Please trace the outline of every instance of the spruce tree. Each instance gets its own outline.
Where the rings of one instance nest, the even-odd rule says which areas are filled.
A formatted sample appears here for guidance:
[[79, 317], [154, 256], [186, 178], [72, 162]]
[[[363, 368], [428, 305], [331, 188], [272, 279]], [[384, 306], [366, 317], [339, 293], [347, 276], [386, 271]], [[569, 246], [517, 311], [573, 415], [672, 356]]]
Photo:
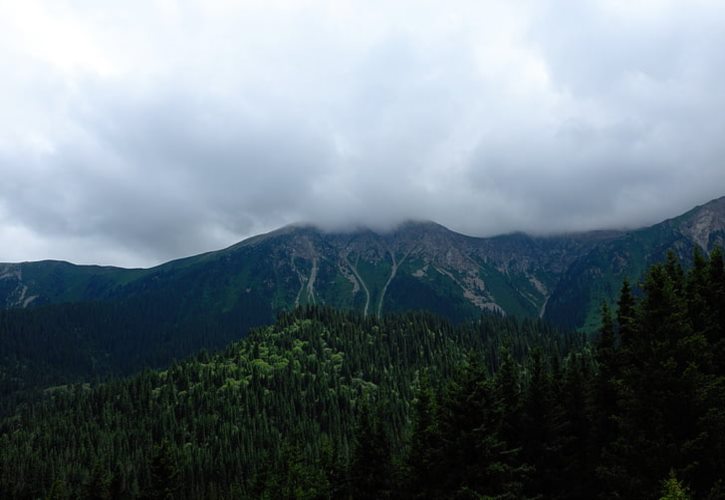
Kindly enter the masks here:
[[152, 499], [167, 500], [174, 500], [179, 487], [179, 471], [170, 442], [166, 438], [158, 445], [154, 446], [153, 453], [149, 467], [150, 469], [150, 482], [147, 497]]

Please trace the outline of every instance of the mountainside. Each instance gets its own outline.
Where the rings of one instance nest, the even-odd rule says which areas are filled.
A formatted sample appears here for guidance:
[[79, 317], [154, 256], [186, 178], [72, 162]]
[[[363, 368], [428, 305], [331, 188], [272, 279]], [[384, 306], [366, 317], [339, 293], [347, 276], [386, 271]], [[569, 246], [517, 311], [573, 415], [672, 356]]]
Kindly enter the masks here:
[[558, 278], [577, 257], [585, 254], [599, 243], [615, 237], [618, 233], [598, 232], [569, 236], [539, 238], [518, 234], [487, 238], [473, 238], [456, 233], [434, 223], [407, 223], [391, 233], [383, 234], [362, 230], [347, 234], [329, 234], [307, 226], [291, 226], [246, 240], [226, 249], [170, 262], [151, 269], [127, 269], [91, 266], [77, 266], [63, 262], [47, 261], [0, 265], [0, 302], [6, 309], [67, 302], [116, 300], [142, 295], [169, 296], [184, 290], [185, 296], [220, 311], [230, 310], [244, 295], [258, 296], [276, 310], [307, 304], [323, 304], [359, 310], [365, 314], [412, 309], [430, 309], [456, 320], [474, 317], [486, 310], [532, 317], [538, 316]]
[[654, 263], [664, 261], [668, 252], [672, 251], [685, 263], [691, 262], [695, 249], [708, 253], [718, 246], [725, 245], [725, 196], [697, 207], [684, 214], [647, 228], [632, 231], [612, 240], [601, 242], [586, 254], [577, 258], [560, 278], [548, 301], [544, 319], [563, 327], [579, 328], [590, 331], [599, 327], [599, 305], [604, 301], [612, 301], [617, 295], [625, 278], [636, 284], [640, 281], [645, 270]]
[[364, 230], [348, 234], [326, 234], [310, 227], [288, 227], [244, 241], [227, 249], [170, 262], [152, 269], [134, 270], [73, 265], [59, 261], [3, 265], [0, 302], [14, 306], [0, 313], [0, 414], [16, 406], [18, 398], [33, 397], [39, 388], [119, 374], [133, 373], [146, 367], [162, 367], [204, 349], [217, 349], [243, 336], [252, 327], [272, 322], [279, 311], [309, 304], [320, 304], [354, 310], [368, 316], [407, 310], [429, 310], [458, 323], [487, 311], [502, 311], [515, 316], [538, 317], [555, 282], [575, 258], [613, 235], [604, 232], [570, 237], [534, 238], [519, 234], [487, 239], [466, 237], [432, 223], [409, 223], [386, 235]]
[[208, 316], [249, 314], [254, 305], [254, 316], [263, 322], [272, 319], [276, 311], [307, 304], [322, 304], [359, 311], [369, 315], [424, 308], [458, 322], [489, 310], [528, 317], [543, 317], [561, 326], [592, 329], [601, 300], [613, 298], [625, 276], [636, 282], [645, 268], [673, 249], [684, 259], [690, 258], [695, 245], [706, 251], [723, 242], [725, 222], [725, 197], [694, 209], [684, 215], [644, 229], [624, 233], [609, 231], [542, 237], [514, 234], [488, 238], [475, 238], [458, 234], [434, 223], [407, 223], [389, 233], [379, 234], [366, 229], [348, 233], [326, 233], [309, 226], [290, 226], [246, 240], [226, 249], [174, 261], [147, 270], [75, 265], [50, 261], [0, 265], [0, 305], [11, 308], [86, 301], [140, 301], [150, 307], [155, 304], [168, 311], [172, 324], [183, 324], [192, 313]]
[[146, 270], [132, 270], [114, 267], [82, 266], [60, 261], [42, 261], [38, 262], [10, 263], [0, 263], [0, 308], [23, 308], [51, 303], [76, 302], [95, 299], [109, 296], [113, 289], [144, 274]]
[[427, 313], [388, 314], [383, 317], [308, 305], [280, 315], [275, 324], [259, 329], [215, 355], [204, 353], [161, 370], [146, 370], [128, 378], [47, 388], [44, 398], [17, 406], [0, 419], [0, 498], [158, 498], [191, 499], [289, 498], [354, 499], [540, 498], [563, 499], [600, 498], [723, 498], [725, 424], [725, 267], [721, 250], [696, 259], [688, 271], [671, 258], [648, 269], [639, 299], [624, 288], [614, 317], [605, 307], [597, 341], [587, 343], [585, 336], [557, 331], [542, 321], [489, 315], [456, 326]]
[[[724, 281], [722, 254], [717, 249], [686, 272], [673, 261], [651, 267], [643, 286], [632, 295], [624, 292], [615, 322], [604, 320], [599, 343], [562, 363], [561, 355], [585, 336], [558, 333], [541, 321], [512, 316], [540, 316], [566, 325], [590, 328], [601, 299], [614, 299], [623, 277], [639, 282], [649, 261], [662, 260], [671, 249], [686, 261], [695, 249], [723, 244], [725, 199], [719, 199], [652, 227], [626, 233], [597, 233], [541, 238], [517, 234], [485, 239], [467, 237], [430, 223], [409, 223], [390, 233], [326, 234], [309, 227], [289, 227], [213, 252], [139, 271], [48, 262], [3, 265], [3, 300], [15, 306], [0, 312], [0, 491], [10, 497], [89, 497], [107, 486], [124, 498], [154, 493], [160, 463], [172, 456], [180, 469], [166, 476], [166, 484], [185, 484], [192, 497], [219, 496], [217, 488], [229, 488], [229, 496], [290, 497], [302, 464], [317, 464], [303, 474], [334, 493], [359, 481], [366, 464], [380, 464], [380, 478], [390, 474], [389, 462], [366, 458], [367, 448], [405, 450], [395, 461], [410, 460], [400, 471], [417, 471], [398, 486], [440, 489], [442, 499], [451, 491], [509, 492], [514, 484], [530, 496], [572, 498], [595, 498], [584, 490], [616, 492], [606, 497], [652, 498], [669, 470], [683, 475], [694, 489], [719, 499], [720, 453], [725, 417], [722, 402]], [[212, 357], [202, 348], [219, 348], [292, 306], [323, 303], [359, 312], [305, 306], [278, 316], [278, 323]], [[364, 433], [370, 395], [391, 424], [373, 441]], [[423, 412], [414, 391], [427, 372], [435, 388]], [[427, 314], [378, 315], [409, 308], [429, 309], [457, 320], [451, 326]], [[543, 346], [513, 372], [504, 368], [507, 351], [519, 358], [535, 345]], [[91, 387], [113, 375], [134, 373], [134, 379]], [[503, 412], [501, 403], [517, 393], [527, 399]], [[435, 462], [414, 458], [430, 447]], [[470, 403], [481, 420], [468, 420], [466, 408]], [[447, 483], [427, 485], [420, 480], [447, 477]], [[487, 310], [509, 312], [509, 317], [479, 314]], [[469, 362], [482, 367], [472, 380]], [[196, 361], [170, 363], [196, 353]], [[478, 473], [491, 470], [498, 484]], [[556, 487], [548, 479], [563, 470]], [[145, 367], [163, 367], [165, 371], [139, 371]]]

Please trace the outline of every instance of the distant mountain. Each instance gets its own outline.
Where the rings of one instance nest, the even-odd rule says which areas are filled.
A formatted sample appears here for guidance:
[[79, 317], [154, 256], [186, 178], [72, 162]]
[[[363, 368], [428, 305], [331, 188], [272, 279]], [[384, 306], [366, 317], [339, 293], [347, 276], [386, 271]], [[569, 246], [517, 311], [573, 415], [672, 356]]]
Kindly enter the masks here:
[[544, 318], [558, 326], [583, 329], [590, 331], [599, 326], [599, 305], [604, 301], [612, 302], [618, 294], [625, 277], [636, 285], [642, 277], [645, 270], [654, 263], [663, 261], [669, 251], [674, 251], [684, 263], [690, 262], [696, 247], [705, 252], [710, 252], [717, 246], [725, 245], [725, 196], [688, 211], [684, 214], [649, 227], [629, 232], [611, 240], [601, 242], [587, 253], [576, 258], [566, 271], [561, 275], [548, 300]]
[[76, 265], [52, 261], [0, 265], [0, 306], [14, 308], [73, 302], [100, 301], [105, 302], [143, 300], [144, 305], [167, 304], [175, 306], [166, 308], [177, 324], [189, 313], [208, 315], [245, 314], [246, 304], [255, 308], [254, 317], [272, 319], [275, 311], [306, 304], [324, 304], [347, 309], [356, 309], [370, 315], [414, 309], [426, 309], [458, 322], [489, 310], [527, 317], [542, 317], [561, 326], [590, 329], [596, 326], [596, 312], [601, 301], [615, 297], [624, 276], [636, 282], [645, 268], [673, 249], [684, 259], [690, 258], [695, 245], [706, 251], [723, 242], [725, 222], [725, 196], [675, 218], [647, 228], [629, 232], [601, 231], [546, 237], [512, 234], [489, 238], [477, 238], [461, 235], [432, 222], [409, 222], [386, 234], [363, 229], [349, 233], [326, 233], [309, 226], [290, 226], [243, 241], [226, 249], [174, 261], [147, 270]]
[[389, 311], [427, 309], [457, 321], [476, 316], [485, 311], [495, 311], [529, 317], [539, 317], [552, 290], [573, 262], [600, 244], [619, 235], [610, 231], [544, 238], [517, 234], [488, 238], [475, 238], [461, 235], [432, 222], [408, 222], [392, 232], [381, 234], [368, 230], [345, 233], [325, 233], [309, 226], [291, 226], [246, 240], [227, 249], [178, 260], [150, 269], [125, 269], [109, 267], [77, 266], [63, 262], [48, 261], [0, 265], [0, 303], [9, 309], [70, 302], [123, 300], [144, 295], [150, 301], [166, 301], [173, 297], [184, 308], [200, 305], [220, 313], [232, 309], [246, 296], [269, 305], [269, 312], [307, 304], [325, 304], [376, 315]]
[[527, 318], [541, 317], [557, 326], [588, 331], [598, 328], [600, 302], [615, 299], [624, 277], [636, 284], [649, 264], [662, 260], [671, 248], [686, 261], [696, 247], [708, 251], [725, 240], [725, 197], [657, 225], [630, 232], [595, 232], [547, 237], [513, 234], [489, 238], [467, 237], [430, 222], [410, 222], [387, 234], [364, 230], [347, 233], [326, 233], [309, 226], [291, 226], [248, 239], [226, 249], [170, 262], [147, 270], [77, 265], [54, 261], [0, 264], [0, 356], [0, 415], [44, 387], [115, 374], [133, 373], [145, 367], [162, 367], [206, 348], [215, 350], [245, 335], [252, 327], [273, 322], [278, 312], [310, 304], [323, 304], [372, 316], [409, 310], [427, 310], [459, 323], [490, 311]]

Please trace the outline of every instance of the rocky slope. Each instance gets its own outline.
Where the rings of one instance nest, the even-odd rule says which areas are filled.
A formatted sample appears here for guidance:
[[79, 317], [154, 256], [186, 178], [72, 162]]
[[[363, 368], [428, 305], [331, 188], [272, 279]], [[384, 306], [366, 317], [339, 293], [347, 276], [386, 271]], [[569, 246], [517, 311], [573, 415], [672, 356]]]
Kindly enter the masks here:
[[268, 317], [278, 310], [306, 304], [322, 304], [357, 309], [369, 315], [412, 309], [426, 309], [459, 321], [489, 310], [529, 317], [542, 316], [560, 325], [591, 330], [596, 320], [596, 310], [601, 300], [613, 298], [625, 276], [636, 282], [645, 267], [664, 256], [668, 249], [674, 249], [685, 259], [696, 245], [706, 251], [723, 242], [725, 215], [725, 196], [658, 225], [628, 233], [596, 232], [547, 237], [514, 234], [488, 238], [467, 237], [430, 222], [408, 222], [390, 233], [380, 234], [367, 230], [345, 233], [325, 233], [309, 226], [291, 226], [249, 239], [223, 250], [173, 261], [154, 268], [132, 270], [108, 267], [78, 266], [62, 262], [0, 264], [0, 305], [10, 308], [79, 301], [114, 301], [142, 297], [145, 303], [175, 303], [181, 311], [203, 310], [205, 314], [223, 314], [263, 304]]
[[370, 314], [411, 309], [429, 309], [458, 320], [490, 311], [538, 317], [561, 274], [573, 261], [601, 242], [613, 238], [613, 233], [540, 238], [517, 234], [487, 239], [467, 237], [433, 223], [407, 223], [387, 235], [364, 230], [346, 234], [326, 234], [311, 227], [291, 226], [244, 241], [227, 249], [171, 262], [149, 270], [131, 270], [71, 265], [63, 262], [4, 264], [0, 267], [0, 302], [7, 307], [25, 307], [51, 303], [115, 299], [143, 294], [176, 293], [182, 290], [213, 308], [228, 309], [243, 295], [254, 295], [263, 299], [275, 310], [307, 304], [326, 304], [344, 308], [354, 308]]
[[690, 262], [696, 248], [704, 252], [710, 252], [717, 246], [725, 245], [725, 196], [700, 206], [696, 207], [684, 214], [656, 225], [627, 233], [610, 241], [602, 242], [584, 255], [577, 258], [560, 278], [550, 297], [544, 318], [560, 326], [591, 330], [597, 328], [599, 323], [598, 309], [602, 301], [612, 301], [616, 299], [623, 280], [627, 278], [636, 286], [646, 269], [654, 263], [663, 261], [669, 251], [674, 251], [684, 263]]

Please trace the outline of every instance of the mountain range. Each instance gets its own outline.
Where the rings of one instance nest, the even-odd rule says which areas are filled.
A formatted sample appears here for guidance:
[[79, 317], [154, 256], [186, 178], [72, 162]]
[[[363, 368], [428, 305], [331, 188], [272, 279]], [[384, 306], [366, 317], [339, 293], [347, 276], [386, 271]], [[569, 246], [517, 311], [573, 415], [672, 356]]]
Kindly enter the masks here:
[[5, 308], [30, 308], [48, 304], [129, 300], [142, 297], [146, 304], [174, 302], [179, 308], [178, 321], [183, 321], [184, 311], [204, 310], [206, 314], [223, 315], [247, 306], [258, 308], [253, 316], [271, 319], [276, 311], [307, 304], [322, 304], [374, 314], [424, 308], [458, 322], [489, 311], [526, 317], [541, 317], [561, 327], [589, 330], [596, 328], [600, 302], [615, 298], [624, 277], [636, 283], [645, 269], [672, 249], [684, 260], [690, 259], [695, 246], [707, 253], [725, 240], [725, 196], [658, 224], [633, 231], [596, 231], [544, 237], [518, 233], [486, 238], [467, 237], [432, 222], [408, 222], [385, 234], [365, 229], [347, 233], [326, 233], [311, 226], [295, 225], [254, 237], [225, 249], [173, 261], [148, 269], [126, 269], [114, 267], [83, 266], [57, 261], [0, 264], [0, 304]]
[[[697, 257], [686, 272], [667, 254], [666, 263], [649, 267], [638, 295], [622, 294], [616, 321], [605, 314], [598, 335], [588, 342], [585, 335], [558, 329], [536, 318], [502, 314], [501, 290], [538, 290], [543, 298], [532, 293], [510, 296], [529, 307], [529, 317], [560, 311], [570, 321], [620, 276], [635, 272], [642, 261], [661, 258], [669, 247], [684, 257], [722, 241], [722, 199], [654, 227], [622, 234], [598, 233], [544, 239], [515, 235], [491, 239], [468, 238], [431, 224], [407, 224], [390, 233], [324, 234], [310, 227], [292, 227], [247, 241], [229, 249], [145, 270], [85, 268], [83, 276], [67, 266], [58, 268], [77, 280], [72, 289], [55, 273], [56, 297], [38, 295], [20, 269], [6, 271], [21, 306], [0, 311], [0, 498], [449, 498], [453, 497], [568, 498], [661, 498], [722, 498], [724, 430], [725, 277], [721, 250]], [[383, 314], [409, 306], [432, 308], [460, 320], [475, 312], [477, 319], [455, 325], [427, 312]], [[275, 323], [249, 331], [252, 325], [295, 304], [303, 306], [278, 313]], [[213, 354], [203, 351], [246, 333], [246, 337]], [[56, 304], [64, 293], [89, 299]], [[348, 312], [309, 303], [341, 304]], [[559, 280], [548, 295], [544, 279]], [[39, 274], [52, 284], [53, 271]]]
[[328, 233], [310, 226], [290, 226], [248, 239], [225, 249], [177, 260], [147, 269], [83, 266], [57, 261], [0, 264], [0, 391], [0, 416], [44, 388], [164, 366], [205, 349], [219, 349], [247, 334], [253, 327], [271, 323], [280, 312], [307, 305], [324, 305], [374, 316], [411, 310], [425, 310], [459, 323], [488, 314], [507, 315], [534, 321], [541, 319], [563, 330], [591, 332], [599, 328], [599, 311], [602, 301], [614, 302], [625, 277], [636, 285], [649, 265], [663, 260], [671, 250], [686, 263], [697, 249], [708, 252], [725, 241], [725, 196], [656, 225], [632, 231], [599, 231], [544, 237], [517, 233], [488, 238], [464, 236], [432, 222], [408, 222], [389, 232], [380, 233], [364, 229], [346, 233]]

